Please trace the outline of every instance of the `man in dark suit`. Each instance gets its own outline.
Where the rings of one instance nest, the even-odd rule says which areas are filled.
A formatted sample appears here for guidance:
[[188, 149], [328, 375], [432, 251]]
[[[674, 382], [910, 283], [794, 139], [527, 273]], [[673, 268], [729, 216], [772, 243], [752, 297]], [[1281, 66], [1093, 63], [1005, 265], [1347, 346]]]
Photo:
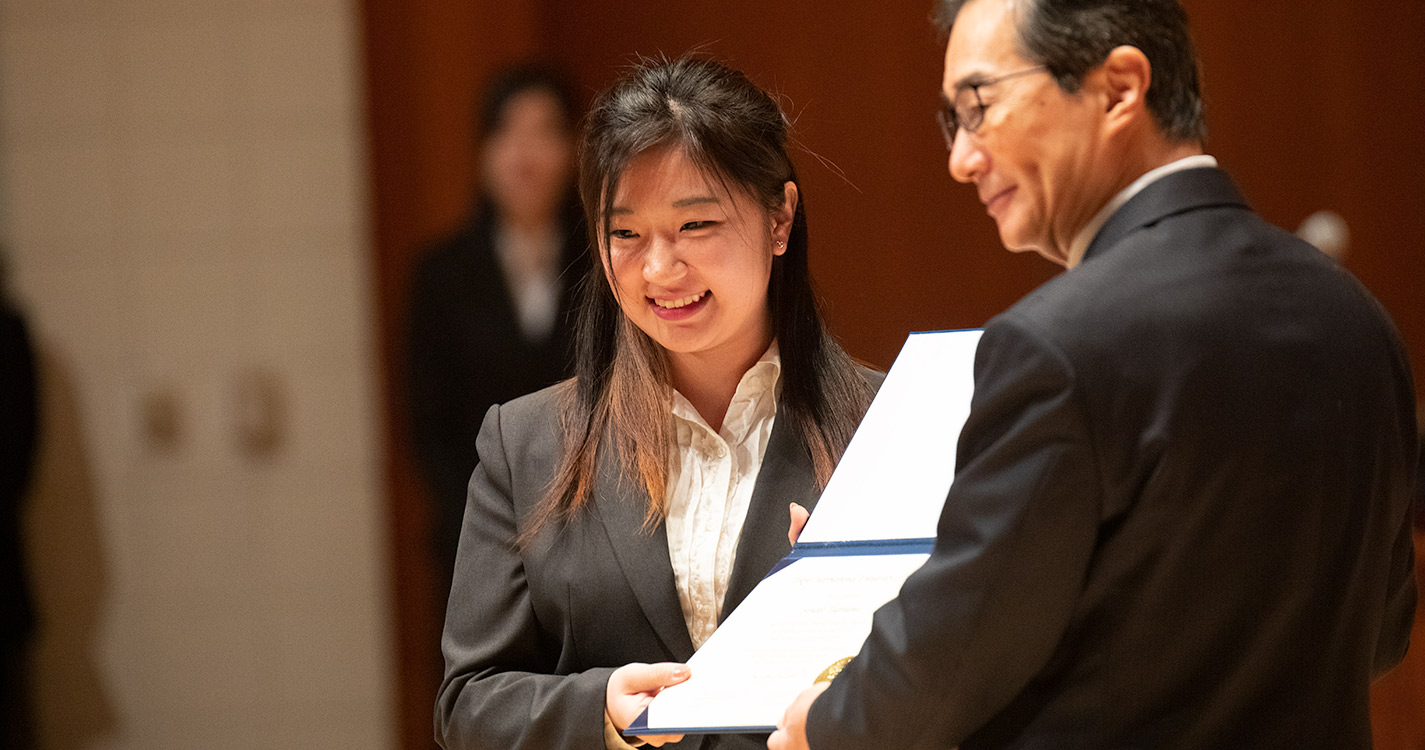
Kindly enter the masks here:
[[1370, 747], [1368, 696], [1371, 680], [1403, 657], [1415, 604], [1409, 510], [1416, 446], [1413, 384], [1400, 340], [1378, 303], [1338, 264], [1256, 216], [1201, 146], [1204, 137], [1195, 56], [1177, 0], [947, 0], [940, 14], [949, 32], [943, 86], [950, 173], [975, 187], [1009, 250], [1033, 250], [1070, 268], [988, 323], [975, 360], [976, 390], [932, 557], [877, 614], [864, 648], [832, 684], [808, 690], [789, 709], [771, 748], [974, 748]]

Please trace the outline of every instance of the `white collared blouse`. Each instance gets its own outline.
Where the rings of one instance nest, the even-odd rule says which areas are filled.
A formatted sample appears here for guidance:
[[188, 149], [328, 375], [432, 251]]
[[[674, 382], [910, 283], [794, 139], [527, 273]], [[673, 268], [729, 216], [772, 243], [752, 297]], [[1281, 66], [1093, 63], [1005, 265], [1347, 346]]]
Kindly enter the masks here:
[[700, 647], [717, 627], [736, 554], [737, 546], [777, 411], [781, 363], [777, 345], [774, 341], [765, 354], [742, 376], [719, 431], [714, 431], [683, 395], [673, 392], [674, 444], [670, 453], [667, 531], [670, 556], [681, 607], [694, 648]]

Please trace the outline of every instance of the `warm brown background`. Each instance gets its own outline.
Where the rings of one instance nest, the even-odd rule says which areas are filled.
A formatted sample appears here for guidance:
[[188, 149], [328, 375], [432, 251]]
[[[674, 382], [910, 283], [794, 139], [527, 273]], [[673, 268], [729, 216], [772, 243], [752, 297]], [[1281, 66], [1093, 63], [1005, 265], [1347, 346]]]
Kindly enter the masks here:
[[[937, 102], [942, 46], [927, 22], [928, 0], [861, 1], [813, 0], [670, 2], [653, 0], [365, 0], [376, 276], [385, 382], [402, 747], [430, 748], [432, 702], [438, 675], [434, 652], [441, 614], [424, 559], [426, 518], [408, 453], [398, 368], [408, 267], [421, 242], [457, 224], [468, 204], [474, 160], [469, 134], [473, 104], [488, 73], [509, 60], [540, 56], [564, 63], [588, 99], [635, 53], [676, 55], [696, 47], [729, 61], [784, 98], [806, 150], [798, 159], [811, 225], [812, 263], [834, 328], [852, 354], [886, 367], [909, 330], [975, 327], [1056, 272], [1045, 260], [1005, 252], [971, 190], [952, 182], [932, 113]], [[1419, 371], [1425, 371], [1425, 109], [1425, 7], [1417, 0], [1253, 0], [1186, 0], [1203, 60], [1212, 154], [1237, 178], [1249, 198], [1269, 220], [1293, 230], [1312, 211], [1331, 208], [1349, 220], [1354, 241], [1347, 264], [1395, 316]], [[1377, 688], [1377, 747], [1425, 748], [1425, 680], [1417, 664]]]

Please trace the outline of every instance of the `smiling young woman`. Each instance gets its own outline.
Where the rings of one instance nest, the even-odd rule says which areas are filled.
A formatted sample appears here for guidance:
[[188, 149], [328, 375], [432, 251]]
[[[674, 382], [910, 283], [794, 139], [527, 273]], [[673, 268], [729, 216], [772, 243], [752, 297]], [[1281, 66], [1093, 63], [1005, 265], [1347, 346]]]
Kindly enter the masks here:
[[[804, 201], [787, 150], [787, 120], [773, 99], [736, 71], [704, 59], [640, 64], [597, 101], [579, 144], [580, 190], [592, 242], [593, 268], [580, 288], [574, 379], [490, 410], [479, 437], [480, 464], [471, 481], [443, 642], [446, 667], [437, 713], [438, 736], [447, 748], [627, 747], [618, 736], [660, 688], [688, 678], [681, 665], [788, 549], [788, 502], [812, 506], [864, 413], [881, 376], [855, 364], [824, 330], [811, 286]], [[679, 746], [759, 748], [766, 738], [724, 735], [690, 739]], [[678, 740], [654, 736], [651, 745]]]
[[[793, 428], [810, 452], [818, 481], [824, 484], [869, 403], [870, 391], [854, 364], [824, 330], [810, 281], [805, 201], [798, 191], [795, 170], [787, 153], [787, 119], [772, 99], [738, 72], [708, 60], [687, 59], [642, 67], [606, 92], [590, 113], [580, 146], [580, 194], [601, 267], [610, 268], [618, 220], [626, 217], [619, 202], [624, 181], [673, 168], [706, 191], [756, 204], [782, 235], [767, 239], [771, 267], [767, 285], [745, 289], [766, 299], [767, 324], [778, 347], [783, 367], [782, 401]], [[579, 507], [587, 497], [587, 484], [603, 429], [613, 421], [612, 437], [649, 494], [649, 521], [663, 513], [668, 435], [667, 387], [675, 381], [665, 342], [655, 341], [619, 303], [617, 291], [595, 271], [586, 282], [580, 310], [574, 403], [568, 422], [581, 437], [571, 448], [545, 508], [556, 514]], [[790, 224], [780, 216], [790, 208]]]
[[785, 182], [782, 203], [769, 211], [744, 192], [709, 178], [678, 146], [662, 146], [645, 152], [632, 161], [611, 207], [604, 265], [624, 315], [667, 353], [672, 384], [714, 429], [719, 429], [739, 379], [770, 345], [772, 334], [767, 291], [775, 258], [784, 254], [797, 202], [795, 182]]

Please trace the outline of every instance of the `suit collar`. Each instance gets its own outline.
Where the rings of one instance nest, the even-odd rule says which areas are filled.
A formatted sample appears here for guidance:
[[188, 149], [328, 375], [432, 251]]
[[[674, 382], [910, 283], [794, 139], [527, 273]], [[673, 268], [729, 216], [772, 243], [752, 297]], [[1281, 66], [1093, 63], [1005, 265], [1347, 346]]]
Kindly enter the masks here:
[[1172, 173], [1148, 185], [1110, 216], [1089, 245], [1084, 257], [1086, 261], [1110, 249], [1138, 229], [1150, 226], [1167, 217], [1190, 210], [1222, 206], [1234, 206], [1247, 209], [1247, 203], [1226, 173], [1217, 168], [1195, 168]]
[[1151, 184], [1173, 173], [1195, 168], [1215, 168], [1218, 164], [1215, 158], [1210, 155], [1200, 153], [1181, 158], [1147, 171], [1117, 193], [1107, 203], [1075, 236], [1070, 244], [1066, 265], [1070, 268], [1077, 266], [1082, 260], [1089, 244], [1097, 234], [1109, 217], [1136, 195]]
[[[661, 521], [650, 530], [642, 525], [648, 500], [646, 492], [633, 481], [620, 478], [623, 473], [614, 450], [606, 450], [601, 457], [594, 512], [602, 522], [619, 565], [644, 614], [672, 660], [685, 661], [694, 651], [678, 598], [668, 547], [665, 523]], [[789, 502], [797, 502], [811, 510], [818, 495], [809, 453], [797, 438], [790, 417], [779, 407], [747, 513], [722, 610], [724, 619], [790, 548], [786, 538]], [[604, 445], [613, 446], [608, 437]]]

